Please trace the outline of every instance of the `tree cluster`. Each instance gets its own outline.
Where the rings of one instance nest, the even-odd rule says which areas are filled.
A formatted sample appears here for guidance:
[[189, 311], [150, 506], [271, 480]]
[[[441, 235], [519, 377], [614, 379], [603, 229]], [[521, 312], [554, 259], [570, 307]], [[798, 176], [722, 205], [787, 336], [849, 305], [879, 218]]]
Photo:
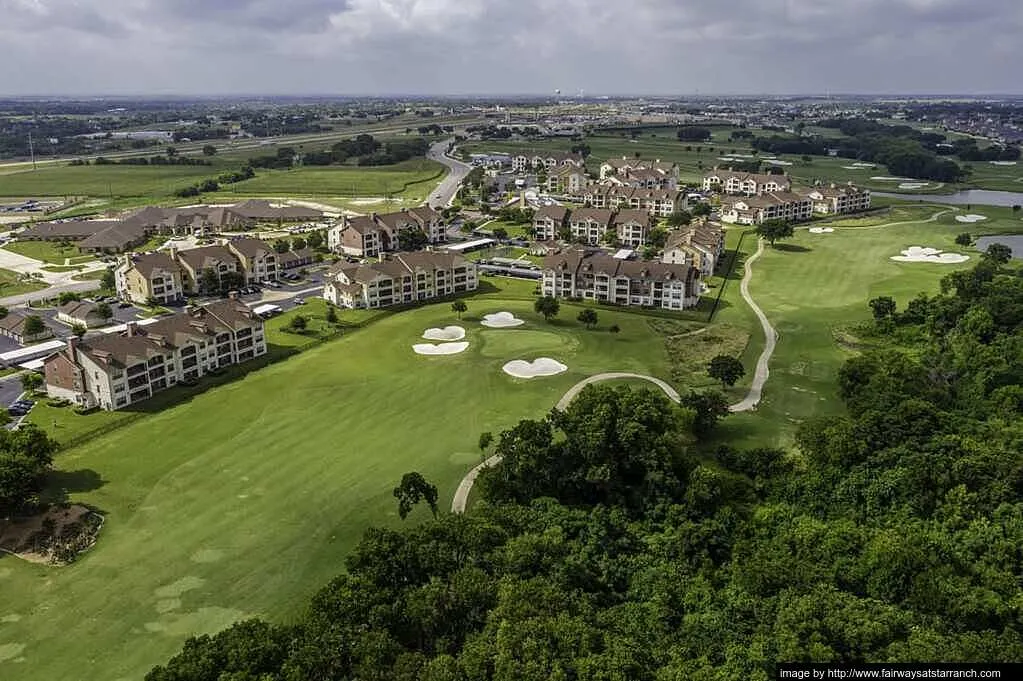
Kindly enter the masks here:
[[58, 444], [33, 424], [24, 424], [16, 430], [10, 431], [0, 428], [0, 517], [6, 517], [14, 513], [28, 510], [38, 502], [38, 495], [43, 489], [52, 464], [52, 456]]

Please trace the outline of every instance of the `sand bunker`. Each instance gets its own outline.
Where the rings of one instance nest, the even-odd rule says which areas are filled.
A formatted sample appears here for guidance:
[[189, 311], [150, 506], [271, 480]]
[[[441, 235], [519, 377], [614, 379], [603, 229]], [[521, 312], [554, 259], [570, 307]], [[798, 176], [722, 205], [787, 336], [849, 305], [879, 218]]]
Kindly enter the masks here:
[[1013, 166], [1017, 165], [1017, 161], [992, 161], [990, 162], [992, 165], [1003, 166]]
[[884, 176], [874, 176], [869, 179], [876, 181], [902, 181], [911, 180], [911, 178], [898, 177]]
[[864, 162], [857, 162], [852, 164], [853, 167], [862, 168], [875, 168], [876, 164]]
[[773, 165], [782, 166], [790, 166], [794, 164], [787, 161], [770, 159], [765, 159], [765, 162]]
[[903, 251], [901, 256], [892, 256], [891, 259], [900, 262], [929, 262], [945, 264], [955, 264], [965, 262], [969, 260], [969, 256], [953, 253], [944, 253], [938, 249], [926, 247], [912, 246]]
[[453, 343], [429, 344], [418, 344], [412, 346], [415, 353], [422, 355], [450, 355], [460, 353], [466, 350], [469, 346], [469, 342], [455, 342]]
[[567, 370], [567, 366], [553, 359], [545, 357], [540, 357], [531, 362], [523, 360], [514, 360], [507, 363], [503, 366], [503, 371], [512, 376], [519, 378], [530, 378], [555, 375], [563, 372]]
[[525, 321], [517, 318], [511, 313], [506, 311], [502, 311], [497, 313], [485, 315], [481, 324], [484, 326], [492, 328], [505, 328], [521, 326]]
[[987, 217], [983, 215], [973, 214], [966, 214], [968, 215], [956, 216], [955, 221], [962, 223], [973, 223], [982, 221], [987, 220]]
[[907, 182], [903, 182], [898, 185], [898, 189], [910, 189], [910, 190], [926, 188], [929, 183]]
[[457, 341], [463, 339], [466, 334], [465, 329], [460, 326], [448, 326], [443, 328], [429, 328], [423, 333], [422, 338], [429, 340], [442, 341]]
[[834, 229], [829, 227], [812, 227], [808, 229], [810, 233], [817, 234], [831, 233], [834, 232]]

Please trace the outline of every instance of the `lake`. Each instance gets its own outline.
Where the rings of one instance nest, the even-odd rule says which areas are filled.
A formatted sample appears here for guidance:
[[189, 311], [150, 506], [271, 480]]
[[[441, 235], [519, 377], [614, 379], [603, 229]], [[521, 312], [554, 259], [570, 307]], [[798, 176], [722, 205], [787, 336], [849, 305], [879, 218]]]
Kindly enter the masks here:
[[1023, 235], [1002, 235], [998, 236], [988, 236], [978, 237], [976, 241], [976, 246], [978, 250], [985, 251], [989, 245], [996, 243], [1000, 243], [1010, 247], [1013, 253], [1013, 257], [1019, 259], [1023, 259]]
[[960, 205], [977, 205], [1004, 206], [1023, 205], [1023, 192], [1012, 192], [972, 189], [960, 191], [950, 195], [927, 194], [929, 195], [882, 192], [871, 192], [872, 196], [877, 196], [912, 200], [916, 199], [925, 203]]

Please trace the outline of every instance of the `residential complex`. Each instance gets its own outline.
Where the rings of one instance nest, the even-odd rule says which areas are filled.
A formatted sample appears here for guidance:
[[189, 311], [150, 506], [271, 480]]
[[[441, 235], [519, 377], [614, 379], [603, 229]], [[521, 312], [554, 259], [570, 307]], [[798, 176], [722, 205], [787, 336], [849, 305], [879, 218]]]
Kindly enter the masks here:
[[531, 152], [512, 155], [512, 169], [516, 172], [524, 172], [528, 170], [536, 170], [544, 169], [548, 172], [560, 166], [573, 166], [579, 169], [583, 169], [585, 165], [584, 159], [580, 155], [560, 152]]
[[186, 291], [202, 293], [213, 293], [204, 281], [203, 276], [205, 271], [209, 270], [216, 274], [218, 284], [215, 290], [220, 290], [223, 284], [225, 275], [242, 272], [242, 267], [232, 251], [221, 245], [213, 245], [178, 251], [174, 249], [170, 249], [170, 255], [181, 268], [183, 285]]
[[677, 164], [670, 162], [662, 162], [659, 158], [653, 161], [623, 156], [619, 159], [609, 159], [600, 165], [600, 180], [630, 184], [634, 182], [633, 186], [641, 186], [645, 188], [675, 188], [678, 182], [679, 170]]
[[176, 261], [169, 254], [157, 252], [145, 254], [126, 254], [115, 270], [116, 289], [119, 297], [123, 300], [138, 304], [144, 304], [151, 299], [162, 305], [172, 304], [184, 298], [184, 289], [181, 271]]
[[688, 207], [685, 193], [677, 189], [645, 189], [623, 186], [601, 184], [587, 188], [578, 194], [579, 199], [586, 205], [596, 208], [607, 208], [616, 209], [621, 208], [642, 209], [655, 216], [664, 217]]
[[69, 338], [66, 348], [46, 358], [44, 362], [44, 373], [47, 392], [51, 397], [67, 399], [79, 407], [117, 410], [148, 399], [154, 394], [182, 382], [193, 382], [205, 375], [229, 365], [246, 362], [266, 353], [263, 320], [244, 304], [236, 300], [225, 300], [186, 311], [145, 326], [129, 321], [123, 333], [101, 334], [83, 339]]
[[370, 264], [341, 263], [331, 270], [330, 278], [324, 288], [324, 298], [337, 306], [347, 308], [378, 308], [397, 304], [419, 302], [451, 294], [475, 290], [478, 286], [477, 265], [457, 254], [437, 251], [387, 253], [382, 261]]
[[721, 220], [728, 223], [748, 225], [758, 225], [768, 220], [800, 221], [812, 219], [813, 215], [813, 201], [808, 197], [797, 193], [779, 191], [750, 196], [728, 197], [722, 201], [720, 209]]
[[328, 231], [327, 245], [332, 251], [358, 257], [375, 257], [382, 253], [400, 250], [400, 234], [405, 231], [421, 231], [425, 234], [427, 242], [431, 244], [446, 241], [446, 236], [441, 220], [441, 214], [426, 205], [392, 213], [379, 214], [373, 213], [367, 216], [344, 217], [340, 223]]
[[666, 264], [686, 264], [700, 271], [702, 277], [707, 278], [713, 275], [724, 254], [724, 232], [720, 227], [708, 222], [701, 222], [669, 232], [662, 256], [662, 262]]
[[739, 172], [715, 168], [703, 176], [703, 190], [707, 192], [717, 191], [730, 195], [737, 195], [754, 196], [772, 192], [787, 192], [791, 190], [791, 181], [786, 175], [782, 175]]
[[867, 189], [859, 188], [850, 183], [843, 185], [837, 185], [833, 183], [826, 186], [815, 186], [804, 194], [813, 202], [813, 212], [824, 215], [850, 213], [866, 210], [871, 207], [871, 192]]
[[22, 345], [52, 337], [54, 334], [52, 329], [44, 323], [42, 329], [30, 334], [26, 328], [29, 317], [35, 316], [41, 320], [37, 315], [26, 315], [12, 310], [0, 320], [0, 335], [7, 337]]
[[655, 261], [618, 259], [597, 251], [573, 250], [543, 258], [542, 294], [557, 297], [580, 298], [626, 306], [644, 306], [675, 310], [687, 309], [697, 305], [700, 293], [700, 272], [686, 264], [667, 264]]

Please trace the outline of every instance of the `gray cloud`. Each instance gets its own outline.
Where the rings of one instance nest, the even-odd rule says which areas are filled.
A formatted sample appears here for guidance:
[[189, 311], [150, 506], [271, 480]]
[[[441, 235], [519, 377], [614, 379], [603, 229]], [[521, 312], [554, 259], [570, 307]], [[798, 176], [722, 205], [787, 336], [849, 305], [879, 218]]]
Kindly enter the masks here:
[[643, 92], [652, 94], [810, 92], [1009, 92], [1021, 89], [1014, 65], [1023, 62], [1023, 4], [1016, 0], [735, 0], [725, 3], [702, 0], [558, 0], [112, 0], [0, 0], [0, 42], [7, 47], [0, 63], [0, 93], [498, 93], [585, 89], [589, 93]]

